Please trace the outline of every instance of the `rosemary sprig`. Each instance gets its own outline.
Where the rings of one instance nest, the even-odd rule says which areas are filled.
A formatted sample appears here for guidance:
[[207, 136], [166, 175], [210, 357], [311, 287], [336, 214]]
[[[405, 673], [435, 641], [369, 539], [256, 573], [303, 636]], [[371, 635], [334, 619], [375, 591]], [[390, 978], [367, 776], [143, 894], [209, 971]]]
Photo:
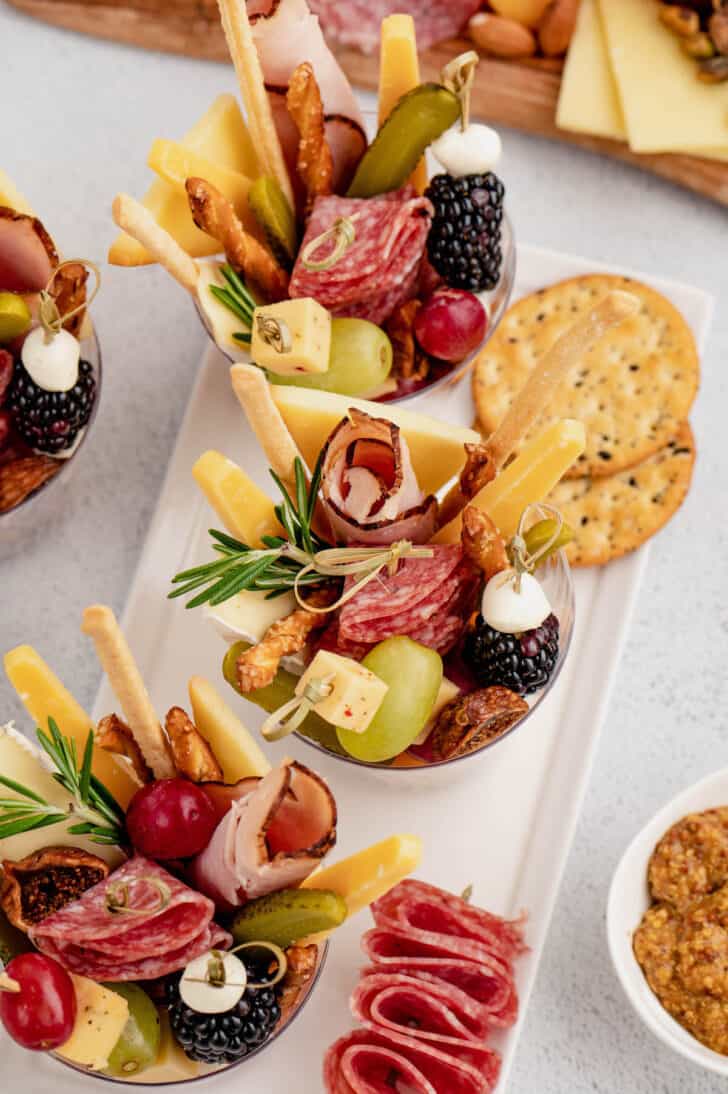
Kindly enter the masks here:
[[47, 734], [38, 727], [36, 731], [39, 743], [54, 765], [53, 777], [69, 794], [73, 800], [66, 809], [48, 802], [40, 794], [8, 777], [0, 774], [0, 785], [18, 794], [18, 798], [0, 798], [0, 840], [25, 832], [53, 825], [67, 819], [78, 818], [68, 830], [72, 835], [84, 835], [95, 843], [120, 845], [124, 843], [124, 811], [108, 790], [92, 772], [93, 748], [93, 732], [89, 730], [80, 765], [75, 742], [61, 733], [56, 722], [49, 717]]
[[[221, 267], [221, 273], [227, 283], [226, 287], [211, 284], [209, 288], [214, 297], [226, 307], [249, 328], [252, 328], [253, 314], [254, 310], [257, 305], [252, 295], [243, 281], [237, 273], [228, 263]], [[237, 332], [232, 335], [235, 340], [248, 345], [251, 340], [250, 334], [245, 332]]]

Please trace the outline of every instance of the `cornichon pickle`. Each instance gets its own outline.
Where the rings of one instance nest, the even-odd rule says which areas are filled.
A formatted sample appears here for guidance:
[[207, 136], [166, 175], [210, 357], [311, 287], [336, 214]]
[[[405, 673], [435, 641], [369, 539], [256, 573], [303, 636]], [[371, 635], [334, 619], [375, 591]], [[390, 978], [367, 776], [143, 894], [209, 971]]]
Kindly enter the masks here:
[[[273, 681], [265, 687], [244, 693], [239, 690], [236, 663], [239, 656], [250, 644], [240, 640], [229, 648], [223, 662], [223, 674], [226, 681], [242, 696], [269, 713], [278, 709], [293, 697], [298, 678], [280, 666]], [[314, 712], [310, 712], [297, 730], [329, 750], [343, 755], [343, 750], [338, 741], [335, 728]]]
[[277, 259], [286, 267], [292, 267], [297, 251], [298, 241], [295, 217], [288, 200], [275, 180], [269, 177], [260, 177], [253, 182], [248, 194], [248, 203], [256, 219], [263, 229], [267, 240]]
[[[524, 538], [528, 552], [532, 556], [542, 550], [555, 534], [557, 529], [557, 520], [549, 518], [540, 521], [534, 525], [524, 534]], [[561, 527], [558, 536], [546, 553], [539, 558], [537, 565], [541, 564], [550, 556], [570, 542], [573, 538], [573, 529], [564, 522]]]
[[283, 948], [311, 935], [337, 928], [347, 916], [347, 906], [343, 898], [332, 891], [311, 889], [286, 889], [249, 901], [237, 912], [230, 925], [230, 929], [236, 944], [259, 940], [271, 942]]
[[397, 189], [405, 183], [428, 146], [457, 121], [461, 112], [460, 101], [455, 94], [439, 84], [425, 82], [401, 97], [383, 124], [360, 162], [348, 192], [348, 197], [367, 198]]

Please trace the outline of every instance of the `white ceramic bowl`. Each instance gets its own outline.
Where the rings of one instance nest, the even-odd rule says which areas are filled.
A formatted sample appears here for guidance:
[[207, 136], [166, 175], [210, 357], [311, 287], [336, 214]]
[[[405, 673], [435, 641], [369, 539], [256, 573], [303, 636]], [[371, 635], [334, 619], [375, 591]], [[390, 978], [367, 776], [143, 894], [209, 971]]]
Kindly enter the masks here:
[[680, 793], [661, 809], [630, 843], [615, 872], [610, 889], [607, 907], [607, 932], [609, 949], [615, 969], [626, 995], [639, 1016], [653, 1033], [668, 1046], [695, 1064], [728, 1078], [728, 1057], [717, 1053], [704, 1046], [675, 1021], [662, 1006], [649, 987], [632, 949], [632, 937], [650, 903], [647, 882], [648, 863], [654, 847], [666, 831], [685, 815], [728, 804], [728, 768], [723, 768]]

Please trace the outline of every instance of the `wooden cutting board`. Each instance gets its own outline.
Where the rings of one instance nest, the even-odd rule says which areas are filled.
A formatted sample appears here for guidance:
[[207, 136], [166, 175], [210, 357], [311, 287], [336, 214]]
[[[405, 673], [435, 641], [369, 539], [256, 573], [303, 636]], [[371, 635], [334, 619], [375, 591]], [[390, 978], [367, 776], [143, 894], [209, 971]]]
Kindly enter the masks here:
[[[504, 61], [483, 57], [473, 95], [473, 113], [486, 121], [576, 145], [627, 162], [728, 206], [728, 163], [680, 154], [634, 154], [627, 144], [557, 129], [555, 117], [561, 74], [560, 62], [536, 59], [528, 62]], [[8, 0], [15, 7], [31, 16], [58, 26], [131, 45], [210, 60], [227, 61], [228, 54], [218, 15], [217, 0], [123, 0], [119, 4], [106, 0]], [[352, 50], [338, 50], [339, 60], [354, 85], [376, 90], [378, 79], [378, 59]], [[424, 79], [437, 78], [443, 64], [471, 44], [453, 40], [439, 45], [420, 56]]]

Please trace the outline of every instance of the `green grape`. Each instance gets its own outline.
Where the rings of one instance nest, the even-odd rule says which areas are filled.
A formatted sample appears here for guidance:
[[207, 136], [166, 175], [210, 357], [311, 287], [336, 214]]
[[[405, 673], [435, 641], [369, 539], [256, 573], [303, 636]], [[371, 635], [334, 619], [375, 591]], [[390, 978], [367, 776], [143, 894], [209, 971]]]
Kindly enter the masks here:
[[442, 660], [438, 653], [404, 636], [395, 636], [382, 641], [364, 657], [362, 664], [387, 684], [389, 689], [367, 730], [362, 734], [339, 728], [336, 732], [340, 743], [349, 755], [367, 762], [379, 762], [391, 759], [407, 749], [427, 723], [439, 691], [443, 675]]
[[[298, 677], [283, 668], [279, 668], [274, 680], [265, 687], [244, 693], [239, 690], [236, 662], [241, 653], [251, 645], [240, 640], [229, 648], [223, 661], [223, 676], [233, 689], [244, 698], [270, 713], [280, 708], [293, 697]], [[338, 741], [335, 728], [315, 713], [311, 711], [297, 731], [331, 751], [342, 754], [342, 749]]]
[[332, 322], [331, 345], [328, 370], [323, 373], [306, 373], [290, 376], [268, 373], [268, 380], [274, 384], [312, 388], [353, 396], [365, 395], [377, 389], [389, 375], [392, 365], [392, 345], [386, 333], [378, 326], [366, 320], [353, 318], [334, 318]]
[[105, 985], [110, 990], [126, 999], [129, 1007], [129, 1017], [122, 1033], [110, 1055], [105, 1072], [111, 1075], [122, 1078], [127, 1078], [140, 1072], [155, 1063], [159, 1053], [160, 1041], [160, 1023], [158, 1011], [151, 999], [138, 985], [131, 983], [114, 983]]

